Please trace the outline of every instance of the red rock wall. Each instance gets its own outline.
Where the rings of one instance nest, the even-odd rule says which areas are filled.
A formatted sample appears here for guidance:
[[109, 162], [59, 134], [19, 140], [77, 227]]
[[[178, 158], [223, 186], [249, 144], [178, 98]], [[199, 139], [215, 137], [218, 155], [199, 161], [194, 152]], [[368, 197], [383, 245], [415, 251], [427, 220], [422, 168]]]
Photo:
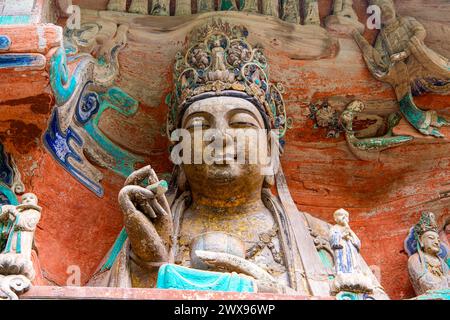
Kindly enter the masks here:
[[[313, 129], [313, 123], [308, 118], [308, 103], [326, 98], [340, 106], [354, 98], [368, 102], [368, 109], [382, 114], [396, 109], [394, 94], [390, 87], [374, 80], [367, 70], [355, 43], [343, 36], [340, 40], [340, 50], [336, 57], [318, 60], [294, 60], [274, 49], [266, 51], [271, 64], [272, 80], [285, 84], [288, 115], [294, 119], [294, 128], [288, 132], [286, 152], [283, 156], [283, 165], [290, 189], [299, 208], [332, 223], [332, 212], [339, 207], [347, 208], [351, 213], [351, 224], [363, 243], [362, 253], [368, 264], [381, 268], [381, 281], [392, 298], [408, 298], [413, 296], [406, 269], [407, 256], [403, 250], [403, 241], [409, 228], [416, 222], [421, 209], [435, 210], [442, 225], [450, 216], [450, 199], [445, 192], [450, 191], [450, 144], [443, 140], [424, 140], [384, 152], [379, 161], [369, 162], [358, 160], [351, 154], [343, 138], [329, 139], [323, 129]], [[46, 127], [54, 101], [48, 85], [48, 74], [45, 70], [22, 73], [18, 78], [17, 73], [0, 72], [0, 140], [4, 143], [6, 150], [14, 155], [28, 191], [35, 192], [39, 197], [44, 212], [35, 238], [43, 275], [49, 284], [65, 285], [68, 277], [67, 268], [72, 265], [80, 266], [82, 283], [87, 281], [114, 241], [122, 226], [122, 218], [116, 198], [123, 182], [121, 177], [104, 170], [105, 197], [101, 199], [86, 189], [55, 162], [42, 146], [41, 137]], [[130, 30], [129, 45], [120, 55], [121, 71], [117, 84], [141, 101], [139, 112], [128, 119], [114, 113], [106, 113], [99, 127], [115, 142], [143, 155], [159, 174], [170, 173], [171, 165], [168, 160], [167, 141], [161, 133], [167, 108], [163, 103], [165, 95], [170, 89], [171, 57], [163, 55], [163, 48], [152, 47], [137, 30]], [[448, 1], [438, 0], [422, 1], [403, 0], [397, 2], [400, 13], [413, 15], [423, 22], [429, 31], [428, 44], [436, 50], [450, 57], [450, 42], [445, 32], [450, 25], [450, 18], [443, 9], [449, 8]], [[417, 100], [421, 106], [433, 106], [446, 115], [450, 114], [450, 98], [427, 95]], [[364, 22], [366, 1], [354, 1], [361, 20]], [[321, 16], [326, 16], [331, 10], [331, 1], [320, 1]], [[374, 32], [365, 32], [368, 38], [374, 38]]]

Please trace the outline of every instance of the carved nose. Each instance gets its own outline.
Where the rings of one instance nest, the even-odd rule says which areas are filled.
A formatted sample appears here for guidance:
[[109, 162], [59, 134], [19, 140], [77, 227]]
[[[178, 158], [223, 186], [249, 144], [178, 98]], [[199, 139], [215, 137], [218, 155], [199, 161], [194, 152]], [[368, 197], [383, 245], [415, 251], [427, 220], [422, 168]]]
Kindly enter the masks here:
[[233, 136], [225, 131], [222, 131], [223, 151], [225, 159], [226, 158], [233, 158], [234, 160], [235, 154], [234, 141]]

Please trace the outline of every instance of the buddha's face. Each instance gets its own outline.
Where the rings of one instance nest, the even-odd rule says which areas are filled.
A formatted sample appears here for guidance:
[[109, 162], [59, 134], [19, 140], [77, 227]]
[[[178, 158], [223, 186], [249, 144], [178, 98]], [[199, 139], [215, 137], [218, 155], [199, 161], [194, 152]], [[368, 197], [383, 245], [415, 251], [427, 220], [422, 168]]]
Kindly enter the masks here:
[[381, 20], [382, 24], [387, 25], [388, 25], [395, 21], [396, 17], [396, 11], [394, 5], [392, 1], [388, 0], [389, 1], [379, 1], [378, 4], [380, 6], [381, 12]]
[[432, 231], [426, 231], [420, 238], [420, 243], [424, 251], [425, 252], [431, 255], [437, 255], [440, 251], [440, 241], [439, 236], [436, 232]]
[[[183, 169], [193, 194], [200, 194], [204, 197], [227, 200], [245, 199], [249, 193], [261, 193], [264, 177], [262, 173], [262, 165], [258, 162], [250, 161], [250, 154], [261, 146], [255, 143], [238, 144], [239, 135], [243, 132], [259, 134], [264, 133], [266, 153], [267, 153], [267, 132], [259, 130], [265, 129], [263, 118], [257, 108], [251, 103], [243, 99], [232, 97], [214, 97], [195, 102], [188, 109], [182, 118], [182, 128], [187, 130], [191, 137], [191, 158], [195, 158], [195, 153], [200, 157], [204, 155], [212, 155], [208, 161], [204, 156], [201, 162], [189, 163], [183, 163]], [[195, 135], [195, 131], [205, 133], [209, 131], [216, 134], [213, 139], [199, 142]]]

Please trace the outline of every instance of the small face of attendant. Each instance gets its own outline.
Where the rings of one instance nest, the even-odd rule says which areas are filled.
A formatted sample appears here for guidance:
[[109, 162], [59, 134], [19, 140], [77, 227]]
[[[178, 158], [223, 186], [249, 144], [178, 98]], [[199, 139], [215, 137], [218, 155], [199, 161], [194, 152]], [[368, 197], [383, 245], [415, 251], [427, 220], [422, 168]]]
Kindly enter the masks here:
[[432, 255], [437, 255], [440, 251], [440, 241], [439, 236], [436, 232], [432, 231], [426, 231], [420, 238], [420, 244], [423, 249], [425, 253]]
[[[259, 139], [261, 139], [260, 130], [265, 128], [262, 116], [256, 107], [251, 103], [241, 98], [231, 97], [214, 97], [195, 102], [188, 108], [182, 119], [182, 128], [189, 131], [191, 138], [191, 164], [184, 163], [183, 168], [188, 182], [194, 194], [201, 194], [206, 197], [213, 196], [213, 198], [234, 199], [245, 194], [254, 193], [260, 193], [264, 179], [262, 172], [262, 165], [258, 158], [254, 161], [249, 161], [252, 154], [259, 154], [259, 144], [245, 142], [243, 146], [237, 142], [242, 131], [249, 133], [254, 132]], [[195, 131], [201, 129], [203, 133], [208, 130], [217, 134], [211, 141], [206, 140], [199, 143], [195, 141]], [[193, 163], [195, 152], [201, 152], [202, 163]], [[211, 155], [209, 163], [205, 160], [206, 155]], [[263, 135], [266, 143], [267, 135]], [[268, 148], [267, 142], [263, 147]], [[267, 155], [269, 150], [265, 150]]]
[[334, 218], [337, 224], [344, 226], [347, 226], [349, 222], [349, 214], [346, 210], [342, 209], [338, 209], [334, 214]]
[[38, 201], [37, 196], [31, 193], [27, 193], [22, 196], [22, 204], [31, 205], [37, 205], [38, 203]]
[[384, 1], [377, 3], [380, 7], [381, 11], [381, 20], [382, 24], [387, 25], [389, 25], [395, 21], [396, 17], [396, 13], [394, 5], [391, 1], [387, 0], [389, 1]]

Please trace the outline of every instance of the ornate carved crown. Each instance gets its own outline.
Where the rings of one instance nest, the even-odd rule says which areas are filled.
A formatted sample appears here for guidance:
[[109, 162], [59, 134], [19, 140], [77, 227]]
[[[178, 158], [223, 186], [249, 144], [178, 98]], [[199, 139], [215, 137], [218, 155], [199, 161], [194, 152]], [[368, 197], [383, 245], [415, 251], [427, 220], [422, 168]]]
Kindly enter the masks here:
[[420, 236], [429, 231], [433, 231], [437, 233], [438, 233], [438, 227], [436, 222], [434, 213], [430, 212], [423, 212], [419, 221], [414, 227], [414, 231], [416, 239], [418, 240]]
[[189, 105], [200, 99], [212, 96], [233, 96], [246, 97], [257, 106], [265, 119], [268, 129], [273, 128], [278, 129], [280, 137], [284, 136], [287, 128], [285, 106], [282, 96], [284, 89], [280, 84], [275, 85], [268, 82], [268, 62], [259, 46], [252, 47], [247, 41], [248, 31], [244, 26], [233, 26], [220, 20], [213, 20], [209, 24], [193, 31], [189, 39], [190, 45], [185, 53], [177, 53], [174, 73], [175, 89], [168, 97], [167, 103], [171, 106], [168, 121], [168, 132], [177, 128], [184, 112]]

